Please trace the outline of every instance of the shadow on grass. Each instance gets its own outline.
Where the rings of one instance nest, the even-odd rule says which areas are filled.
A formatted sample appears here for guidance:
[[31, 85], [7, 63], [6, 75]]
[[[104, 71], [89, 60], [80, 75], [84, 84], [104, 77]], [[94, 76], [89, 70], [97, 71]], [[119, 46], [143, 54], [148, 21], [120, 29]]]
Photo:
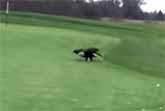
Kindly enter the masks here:
[[95, 59], [93, 61], [87, 60], [89, 61], [85, 61], [85, 59], [80, 59], [82, 58], [78, 59], [74, 59], [74, 61], [78, 62], [91, 63], [99, 63], [103, 62], [103, 60]]

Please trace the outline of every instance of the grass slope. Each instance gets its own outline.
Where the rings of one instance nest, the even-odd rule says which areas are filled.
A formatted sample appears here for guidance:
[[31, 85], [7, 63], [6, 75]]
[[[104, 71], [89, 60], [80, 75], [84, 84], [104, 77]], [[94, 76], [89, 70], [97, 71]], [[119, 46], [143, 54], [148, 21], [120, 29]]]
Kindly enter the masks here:
[[[114, 23], [102, 23], [95, 21], [70, 18], [66, 17], [50, 16], [39, 14], [13, 12], [8, 17], [7, 25], [5, 24], [6, 20], [4, 14], [1, 12], [0, 49], [1, 49], [0, 58], [0, 110], [5, 111], [144, 111], [163, 111], [165, 107], [165, 81], [164, 69], [165, 65], [165, 54], [163, 49], [165, 48], [165, 33], [163, 27], [165, 27], [160, 25], [146, 24]], [[71, 51], [76, 47], [89, 47], [91, 46], [96, 46], [102, 49], [102, 52], [105, 56], [104, 60], [98, 59], [94, 62], [90, 63], [86, 63], [82, 61], [77, 57], [73, 55]]]

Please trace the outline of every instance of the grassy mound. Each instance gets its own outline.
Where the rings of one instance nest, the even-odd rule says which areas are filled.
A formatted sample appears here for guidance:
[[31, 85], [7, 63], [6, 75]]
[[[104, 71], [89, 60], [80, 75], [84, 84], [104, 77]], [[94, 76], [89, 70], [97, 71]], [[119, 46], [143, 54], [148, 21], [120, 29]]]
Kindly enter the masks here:
[[161, 43], [161, 40], [157, 39], [148, 39], [132, 37], [131, 38], [127, 38], [121, 39], [119, 43], [115, 46], [108, 49], [107, 50], [107, 58], [109, 61], [110, 62], [138, 71], [145, 73], [148, 73], [149, 75], [162, 76], [163, 78], [165, 72], [165, 68], [164, 70], [165, 64], [165, 54], [164, 50], [165, 46], [164, 43]]

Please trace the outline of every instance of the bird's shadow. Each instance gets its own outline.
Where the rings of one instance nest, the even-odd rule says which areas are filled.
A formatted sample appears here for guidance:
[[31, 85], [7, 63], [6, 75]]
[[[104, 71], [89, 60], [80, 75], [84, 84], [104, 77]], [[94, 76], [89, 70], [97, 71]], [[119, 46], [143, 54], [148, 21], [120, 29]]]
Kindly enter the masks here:
[[91, 63], [89, 62], [93, 63], [91, 62], [96, 63], [100, 63], [104, 61], [97, 59], [92, 60], [94, 61], [87, 60], [89, 61], [85, 61], [85, 59], [74, 59], [74, 61], [78, 62], [82, 62]]

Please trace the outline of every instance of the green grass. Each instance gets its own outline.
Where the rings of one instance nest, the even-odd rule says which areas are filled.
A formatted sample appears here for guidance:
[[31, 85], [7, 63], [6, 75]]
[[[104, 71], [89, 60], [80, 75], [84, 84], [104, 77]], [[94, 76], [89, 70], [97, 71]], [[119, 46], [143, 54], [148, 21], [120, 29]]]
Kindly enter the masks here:
[[[11, 12], [6, 21], [4, 14], [1, 11], [0, 36], [0, 111], [144, 111], [163, 111], [165, 108], [165, 56], [165, 35], [164, 26], [157, 24], [135, 24], [120, 22], [103, 22], [105, 23], [89, 20], [85, 20], [59, 16], [49, 16], [40, 14]], [[88, 47], [97, 46], [105, 56], [104, 59], [98, 58], [93, 62], [85, 62], [78, 59], [80, 58], [71, 53], [74, 48]], [[155, 86], [160, 83], [160, 87]]]

